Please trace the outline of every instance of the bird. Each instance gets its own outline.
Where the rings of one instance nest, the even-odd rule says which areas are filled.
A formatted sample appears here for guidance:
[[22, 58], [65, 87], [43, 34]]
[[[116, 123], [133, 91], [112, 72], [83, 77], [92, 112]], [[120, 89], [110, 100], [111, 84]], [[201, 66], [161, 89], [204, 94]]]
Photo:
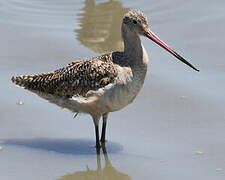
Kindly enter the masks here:
[[[140, 91], [144, 83], [148, 67], [148, 55], [141, 41], [140, 36], [143, 36], [151, 40], [163, 48], [179, 60], [187, 65], [196, 71], [200, 71], [172, 49], [156, 35], [153, 32], [150, 28], [147, 18], [140, 10], [131, 10], [125, 14], [122, 20], [121, 30], [122, 38], [124, 45], [124, 50], [107, 53], [96, 57], [73, 61], [64, 67], [54, 71], [40, 74], [30, 75], [13, 76], [11, 80], [17, 85], [32, 92], [54, 104], [70, 110], [75, 113], [83, 113], [88, 114], [92, 117], [95, 129], [96, 148], [100, 148], [102, 143], [106, 143], [106, 127], [109, 113], [120, 110], [133, 102]], [[101, 138], [99, 135], [99, 122], [102, 117], [102, 125]]]

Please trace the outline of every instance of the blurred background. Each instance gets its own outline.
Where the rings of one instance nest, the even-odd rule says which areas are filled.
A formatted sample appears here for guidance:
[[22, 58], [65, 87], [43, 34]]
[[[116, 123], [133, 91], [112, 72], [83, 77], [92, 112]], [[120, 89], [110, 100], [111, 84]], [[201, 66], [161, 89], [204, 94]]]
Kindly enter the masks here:
[[[196, 1], [172, 0], [163, 1], [153, 0], [128, 1], [122, 0], [28, 0], [0, 0], [0, 32], [1, 36], [0, 47], [0, 143], [0, 179], [95, 179], [114, 179], [123, 180], [127, 179], [188, 180], [192, 179], [221, 180], [225, 179], [225, 82], [225, 53], [224, 49], [225, 35], [225, 1], [218, 1], [200, 0]], [[80, 115], [74, 119], [72, 113], [47, 102], [36, 95], [12, 84], [10, 79], [14, 75], [48, 72], [64, 66], [69, 62], [98, 55], [110, 51], [123, 50], [123, 44], [121, 39], [120, 30], [123, 15], [131, 9], [139, 9], [147, 16], [151, 29], [164, 41], [193, 64], [200, 69], [199, 73], [179, 62], [160, 47], [156, 45], [148, 39], [142, 38], [143, 43], [149, 55], [150, 60], [148, 74], [143, 88], [133, 104], [118, 112], [110, 113], [107, 134], [106, 154], [101, 152], [101, 157], [97, 156], [94, 148], [95, 140], [93, 123], [89, 115]]]

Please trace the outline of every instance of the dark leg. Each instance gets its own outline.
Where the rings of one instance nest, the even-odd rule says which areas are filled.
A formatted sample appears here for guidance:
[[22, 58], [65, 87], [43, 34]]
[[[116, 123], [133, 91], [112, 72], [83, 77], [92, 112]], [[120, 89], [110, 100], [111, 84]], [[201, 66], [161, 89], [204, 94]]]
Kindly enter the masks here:
[[99, 135], [99, 119], [101, 118], [97, 117], [93, 117], [93, 119], [95, 127], [96, 143], [96, 148], [99, 149], [100, 148]]
[[96, 141], [96, 148], [99, 149], [100, 148], [99, 135], [99, 129], [98, 125], [95, 125], [95, 129]]
[[104, 143], [105, 143], [105, 139], [106, 127], [107, 122], [103, 120], [102, 132], [101, 137], [101, 142]]
[[103, 124], [102, 128], [101, 141], [103, 143], [105, 143], [105, 141], [106, 129], [107, 121], [108, 113], [107, 113], [103, 115]]

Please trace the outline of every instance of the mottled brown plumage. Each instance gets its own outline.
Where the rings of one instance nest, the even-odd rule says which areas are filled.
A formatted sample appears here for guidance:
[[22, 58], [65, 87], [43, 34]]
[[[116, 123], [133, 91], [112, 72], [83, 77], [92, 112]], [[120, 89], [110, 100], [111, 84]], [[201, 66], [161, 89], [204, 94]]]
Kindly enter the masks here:
[[34, 75], [26, 75], [22, 76], [12, 77], [12, 81], [16, 84], [29, 90], [44, 93], [62, 97], [71, 97], [75, 95], [80, 95], [85, 97], [89, 90], [96, 90], [105, 86], [114, 81], [117, 75], [117, 71], [113, 64], [113, 57], [112, 52], [104, 55], [93, 58], [77, 61], [72, 62], [65, 67], [52, 72], [42, 74]]

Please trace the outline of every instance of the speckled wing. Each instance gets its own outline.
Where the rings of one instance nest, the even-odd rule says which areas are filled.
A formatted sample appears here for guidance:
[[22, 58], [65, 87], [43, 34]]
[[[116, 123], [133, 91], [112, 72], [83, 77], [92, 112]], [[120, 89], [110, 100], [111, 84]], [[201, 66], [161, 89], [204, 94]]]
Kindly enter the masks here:
[[117, 72], [113, 64], [112, 59], [112, 53], [111, 53], [93, 58], [80, 61], [76, 61], [72, 62], [65, 67], [57, 70], [56, 71], [43, 74], [12, 77], [12, 81], [16, 84], [27, 89], [35, 92], [39, 92], [53, 95], [63, 97], [71, 97], [74, 95], [80, 95], [85, 97], [89, 90], [96, 90], [105, 86], [113, 82], [117, 76]]

